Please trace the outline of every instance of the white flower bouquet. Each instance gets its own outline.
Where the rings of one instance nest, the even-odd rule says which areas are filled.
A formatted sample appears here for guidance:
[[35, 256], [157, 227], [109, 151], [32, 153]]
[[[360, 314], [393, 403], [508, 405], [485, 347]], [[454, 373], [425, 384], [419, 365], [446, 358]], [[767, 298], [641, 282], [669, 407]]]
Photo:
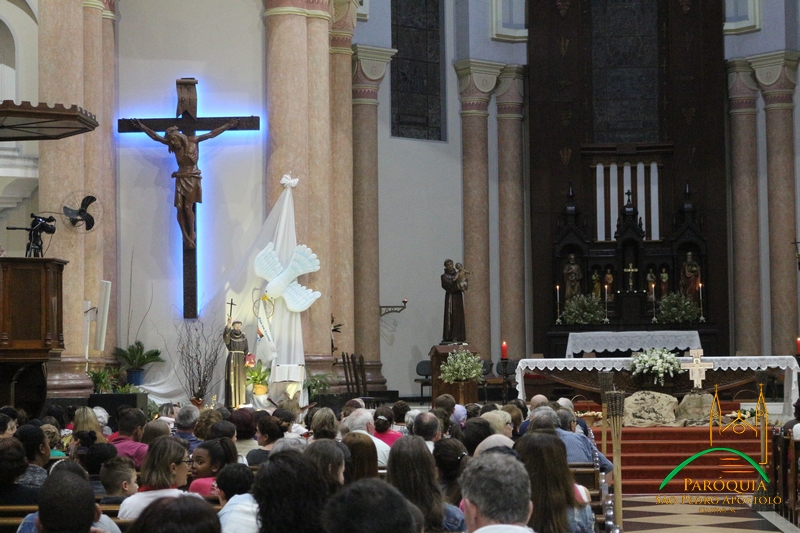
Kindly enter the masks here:
[[674, 354], [665, 349], [652, 348], [644, 351], [640, 354], [634, 357], [631, 364], [632, 375], [645, 375], [652, 376], [654, 384], [664, 385], [665, 377], [668, 373], [670, 377], [685, 372], [680, 366], [680, 363]]
[[467, 349], [460, 347], [448, 353], [447, 361], [440, 366], [440, 378], [446, 383], [451, 384], [458, 381], [481, 381], [483, 378], [483, 363], [479, 356], [473, 354]]

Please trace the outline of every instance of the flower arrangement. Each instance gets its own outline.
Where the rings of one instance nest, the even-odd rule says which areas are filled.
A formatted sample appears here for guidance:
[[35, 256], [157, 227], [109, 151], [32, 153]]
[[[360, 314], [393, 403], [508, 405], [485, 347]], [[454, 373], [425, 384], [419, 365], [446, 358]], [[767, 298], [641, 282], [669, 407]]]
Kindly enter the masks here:
[[677, 324], [690, 323], [696, 321], [700, 315], [700, 310], [697, 303], [677, 292], [666, 295], [659, 303], [658, 319], [660, 323], [671, 324]]
[[588, 295], [578, 294], [566, 301], [561, 317], [564, 323], [568, 325], [581, 324], [601, 324], [605, 316], [605, 312], [602, 301], [592, 294]]
[[462, 347], [459, 347], [449, 353], [446, 362], [441, 365], [440, 370], [440, 378], [446, 383], [451, 384], [458, 381], [481, 381], [483, 378], [483, 363], [479, 356]]
[[670, 377], [685, 372], [680, 366], [680, 363], [674, 354], [665, 349], [652, 348], [644, 351], [640, 354], [634, 357], [631, 364], [632, 376], [641, 375], [652, 376], [654, 384], [664, 385], [665, 377], [668, 373]]

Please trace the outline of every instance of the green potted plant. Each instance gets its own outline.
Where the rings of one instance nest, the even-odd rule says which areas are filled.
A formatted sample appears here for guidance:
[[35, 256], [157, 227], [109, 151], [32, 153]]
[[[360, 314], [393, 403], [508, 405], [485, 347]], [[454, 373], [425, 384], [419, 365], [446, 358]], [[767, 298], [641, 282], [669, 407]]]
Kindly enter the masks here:
[[588, 295], [578, 294], [569, 299], [564, 306], [564, 310], [561, 316], [562, 321], [567, 325], [576, 325], [601, 324], [605, 316], [605, 310], [603, 306], [603, 302], [592, 294]]
[[145, 350], [143, 343], [138, 340], [126, 349], [116, 347], [113, 352], [115, 356], [126, 370], [127, 374], [127, 383], [134, 385], [141, 385], [143, 381], [144, 366], [152, 363], [165, 362], [160, 356], [160, 350]]
[[318, 374], [313, 374], [307, 377], [304, 386], [308, 390], [309, 402], [317, 398], [318, 395], [325, 394], [329, 392], [331, 384], [331, 380], [336, 376], [331, 373], [320, 373]]
[[457, 403], [464, 405], [477, 402], [478, 398], [478, 383], [483, 380], [483, 364], [481, 358], [463, 346], [459, 347], [449, 353], [447, 359], [439, 368], [439, 380], [443, 383], [439, 384], [439, 394], [449, 393], [455, 398]]
[[110, 370], [106, 369], [102, 369], [98, 370], [88, 370], [86, 373], [92, 382], [95, 394], [105, 394], [113, 392], [118, 383]]
[[253, 367], [246, 367], [246, 383], [248, 386], [252, 386], [252, 391], [254, 395], [259, 396], [266, 394], [268, 389], [268, 381], [270, 376], [271, 368], [263, 366], [262, 360], [258, 360]]
[[660, 323], [669, 324], [687, 324], [697, 321], [700, 315], [699, 305], [691, 299], [684, 296], [679, 293], [675, 292], [663, 297], [659, 304], [658, 319]]

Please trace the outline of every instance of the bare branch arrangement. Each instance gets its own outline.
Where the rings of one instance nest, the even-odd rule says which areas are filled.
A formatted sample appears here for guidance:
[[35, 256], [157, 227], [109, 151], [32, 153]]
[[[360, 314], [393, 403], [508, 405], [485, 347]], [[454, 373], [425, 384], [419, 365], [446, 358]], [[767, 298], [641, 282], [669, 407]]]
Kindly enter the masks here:
[[[177, 338], [177, 364], [176, 373], [183, 389], [192, 399], [201, 400], [205, 397], [212, 384], [215, 369], [224, 356], [224, 343], [220, 328], [216, 327], [214, 319], [208, 328], [200, 319], [187, 319], [175, 323]], [[171, 358], [175, 367], [175, 358]]]

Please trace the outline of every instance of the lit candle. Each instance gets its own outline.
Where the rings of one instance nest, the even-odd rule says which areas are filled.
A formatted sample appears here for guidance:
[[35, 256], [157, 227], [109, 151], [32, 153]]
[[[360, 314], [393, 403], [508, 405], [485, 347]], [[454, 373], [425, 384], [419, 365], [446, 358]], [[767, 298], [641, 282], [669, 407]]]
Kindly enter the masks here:
[[607, 301], [608, 297], [608, 287], [607, 283], [604, 287], [605, 301]]
[[653, 300], [655, 299], [655, 290], [654, 292], [655, 285], [653, 282], [651, 285], [651, 292]]
[[797, 340], [797, 354], [800, 355], [800, 337], [798, 337]]
[[557, 299], [556, 300], [558, 304], [560, 301], [559, 285], [556, 285], [556, 295]]
[[503, 341], [501, 347], [501, 357], [504, 361], [505, 360], [507, 359], [507, 342]]
[[699, 299], [701, 300], [703, 299], [702, 284], [701, 282], [699, 285]]

